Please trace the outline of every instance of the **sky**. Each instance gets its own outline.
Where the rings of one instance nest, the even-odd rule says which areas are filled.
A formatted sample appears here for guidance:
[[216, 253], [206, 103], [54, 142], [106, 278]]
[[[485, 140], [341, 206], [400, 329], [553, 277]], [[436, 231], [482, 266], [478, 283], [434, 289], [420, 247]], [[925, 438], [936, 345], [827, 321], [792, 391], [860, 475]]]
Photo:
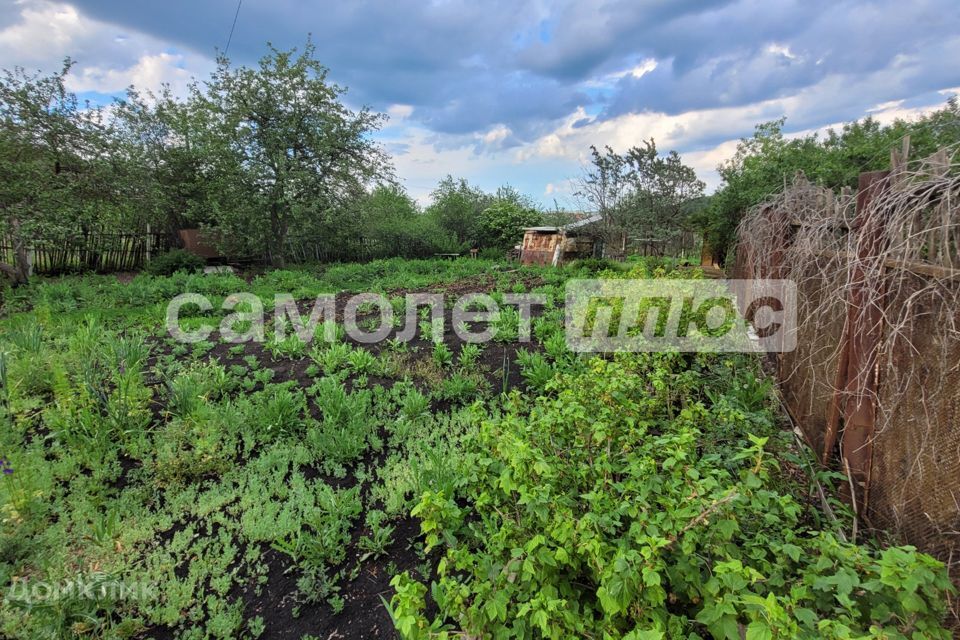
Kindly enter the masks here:
[[442, 176], [452, 174], [488, 190], [509, 183], [548, 207], [576, 208], [575, 184], [594, 144], [622, 151], [652, 137], [661, 150], [677, 149], [713, 191], [720, 182], [715, 166], [733, 154], [738, 139], [751, 134], [756, 124], [786, 116], [788, 132], [799, 135], [870, 115], [884, 122], [933, 110], [960, 91], [960, 3], [956, 0], [528, 0], [357, 0], [317, 2], [302, 0], [243, 0], [238, 13], [236, 0], [76, 0], [68, 3], [39, 0], [0, 0], [0, 67], [55, 71], [67, 55], [77, 62], [68, 84], [80, 97], [104, 104], [131, 85], [156, 91], [164, 82], [181, 94], [192, 78], [207, 78], [217, 52], [225, 49], [236, 14], [236, 24], [227, 53], [234, 63], [252, 65], [266, 52], [268, 42], [281, 49], [302, 46], [309, 34], [332, 79], [349, 90], [344, 99], [353, 108], [368, 106], [391, 117], [377, 137], [392, 155], [399, 181], [423, 204]]

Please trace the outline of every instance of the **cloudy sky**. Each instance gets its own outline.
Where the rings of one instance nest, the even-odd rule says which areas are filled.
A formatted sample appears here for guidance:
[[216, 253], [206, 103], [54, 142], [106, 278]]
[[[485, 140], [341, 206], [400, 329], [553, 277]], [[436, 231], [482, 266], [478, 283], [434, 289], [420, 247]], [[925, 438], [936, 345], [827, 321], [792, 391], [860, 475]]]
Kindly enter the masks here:
[[[302, 44], [310, 33], [334, 80], [349, 87], [347, 99], [352, 106], [368, 105], [391, 116], [379, 137], [393, 155], [398, 174], [411, 193], [423, 202], [440, 177], [450, 172], [490, 190], [507, 182], [550, 205], [572, 206], [570, 179], [578, 175], [591, 144], [608, 144], [620, 151], [653, 136], [661, 148], [677, 148], [712, 189], [718, 182], [715, 165], [732, 154], [739, 137], [751, 134], [754, 124], [787, 115], [790, 132], [816, 130], [871, 114], [886, 120], [935, 108], [960, 89], [960, 6], [956, 0], [555, 0], [361, 0], [310, 2], [303, 0], [243, 0], [228, 54], [235, 62], [251, 64], [264, 53], [266, 41], [285, 48]], [[69, 54], [77, 63], [70, 87], [82, 96], [103, 103], [130, 85], [153, 89], [166, 82], [181, 91], [191, 77], [204, 78], [212, 68], [216, 49], [224, 49], [237, 7], [237, 0], [76, 0], [66, 3], [43, 0], [0, 0], [0, 66], [52, 70]]]

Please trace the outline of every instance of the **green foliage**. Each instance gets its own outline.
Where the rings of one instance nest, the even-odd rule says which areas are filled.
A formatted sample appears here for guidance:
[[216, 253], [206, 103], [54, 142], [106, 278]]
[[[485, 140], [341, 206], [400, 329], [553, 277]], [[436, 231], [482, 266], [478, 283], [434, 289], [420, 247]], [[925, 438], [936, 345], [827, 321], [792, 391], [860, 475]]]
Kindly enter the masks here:
[[233, 67], [222, 57], [203, 93], [196, 87], [191, 98], [210, 127], [207, 133], [208, 152], [217, 169], [210, 178], [215, 181], [211, 205], [224, 247], [237, 254], [268, 255], [275, 266], [283, 266], [288, 252], [287, 240], [291, 233], [307, 236], [320, 233], [327, 212], [348, 204], [342, 199], [362, 195], [364, 182], [383, 176], [387, 170], [386, 159], [368, 135], [378, 129], [384, 117], [364, 109], [354, 113], [341, 102], [343, 88], [327, 82], [327, 70], [315, 59], [315, 46], [308, 40], [302, 52], [273, 50], [259, 61], [259, 68]]
[[448, 174], [431, 194], [433, 201], [426, 211], [426, 215], [435, 220], [437, 225], [452, 236], [459, 249], [464, 249], [476, 244], [478, 237], [478, 221], [491, 200], [490, 196], [478, 189], [469, 185], [465, 179], [455, 179]]
[[181, 271], [188, 273], [197, 271], [203, 268], [205, 264], [205, 260], [196, 255], [181, 249], [175, 249], [155, 257], [146, 265], [144, 271], [150, 275], [159, 276], [171, 275], [176, 272]]
[[350, 538], [350, 528], [353, 521], [360, 513], [362, 506], [359, 496], [359, 489], [335, 490], [326, 485], [321, 485], [318, 490], [316, 511], [305, 521], [309, 528], [302, 528], [290, 537], [279, 540], [274, 543], [274, 548], [290, 555], [293, 560], [302, 566], [315, 569], [320, 569], [338, 564], [343, 561]]
[[697, 223], [718, 257], [723, 257], [732, 245], [737, 224], [747, 210], [777, 192], [800, 170], [812, 181], [837, 190], [845, 186], [856, 188], [858, 176], [862, 172], [889, 168], [890, 149], [899, 148], [903, 136], [910, 135], [912, 157], [924, 157], [934, 152], [940, 147], [955, 144], [960, 138], [960, 105], [954, 97], [946, 107], [912, 121], [898, 120], [885, 126], [870, 117], [844, 125], [838, 130], [830, 130], [824, 135], [813, 134], [788, 138], [785, 134], [785, 118], [757, 125], [753, 137], [741, 139], [734, 157], [718, 166], [723, 183], [706, 208], [696, 215]]
[[322, 415], [322, 419], [319, 424], [309, 429], [307, 435], [307, 442], [311, 447], [324, 461], [325, 468], [332, 472], [342, 465], [355, 461], [371, 446], [381, 446], [376, 434], [376, 426], [370, 415], [371, 405], [371, 394], [367, 391], [359, 391], [348, 393], [341, 382], [333, 376], [320, 379], [310, 390]]
[[435, 342], [432, 354], [433, 359], [437, 366], [442, 367], [447, 367], [451, 365], [453, 361], [453, 355], [449, 347], [444, 342]]
[[461, 368], [470, 369], [476, 365], [483, 350], [483, 348], [480, 344], [470, 343], [466, 343], [461, 348], [458, 358], [458, 363]]
[[[582, 357], [565, 349], [561, 307], [564, 280], [583, 271], [525, 269], [497, 273], [494, 294], [525, 289], [535, 274], [552, 302], [533, 324], [536, 343], [524, 351], [499, 345], [493, 366], [475, 344], [434, 360], [433, 345], [388, 346], [375, 357], [361, 345], [312, 343], [308, 362], [271, 362], [270, 351], [285, 356], [281, 343], [179, 349], [162, 335], [163, 302], [174, 292], [201, 291], [217, 300], [237, 289], [269, 299], [275, 286], [313, 291], [424, 289], [486, 274], [491, 265], [481, 260], [382, 261], [270, 272], [250, 282], [227, 275], [140, 276], [124, 286], [102, 275], [35, 281], [17, 290], [11, 317], [0, 318], [0, 453], [9, 472], [0, 474], [0, 584], [11, 585], [15, 577], [59, 585], [92, 573], [151, 588], [147, 597], [5, 602], [0, 609], [0, 636], [13, 638], [140, 637], [168, 633], [187, 640], [225, 639], [276, 635], [261, 605], [281, 598], [295, 610], [321, 604], [347, 616], [348, 581], [393, 575], [392, 615], [405, 637], [868, 637], [946, 637], [936, 624], [948, 595], [942, 566], [910, 548], [844, 544], [805, 499], [806, 480], [795, 483], [798, 454], [776, 427], [769, 384], [752, 357], [675, 354]], [[488, 389], [518, 370], [527, 379], [523, 395], [490, 396]], [[308, 364], [315, 382], [303, 393], [297, 383]], [[654, 266], [635, 264], [624, 277], [646, 277]], [[422, 539], [408, 531], [411, 511], [420, 522]], [[427, 589], [438, 607], [427, 620]], [[518, 331], [517, 316], [508, 315], [507, 334]], [[778, 472], [777, 460], [791, 462], [789, 473]], [[216, 323], [215, 313], [190, 318]], [[405, 554], [403, 573], [392, 554]], [[823, 482], [844, 479], [820, 471]]]
[[300, 359], [306, 354], [307, 344], [295, 333], [291, 333], [282, 339], [278, 339], [276, 334], [270, 337], [265, 346], [274, 360], [281, 358], [292, 359]]
[[[445, 549], [433, 593], [442, 615], [427, 621], [419, 601], [424, 591], [405, 577], [396, 577], [392, 612], [404, 637], [420, 637], [427, 629], [450, 638], [454, 629], [478, 637], [683, 637], [750, 638], [845, 638], [880, 632], [891, 638], [906, 638], [919, 631], [924, 637], [949, 638], [939, 625], [949, 585], [943, 565], [906, 547], [882, 551], [841, 542], [832, 532], [810, 529], [801, 503], [781, 487], [768, 426], [762, 437], [746, 432], [770, 421], [743, 420], [730, 456], [710, 434], [713, 408], [695, 399], [702, 381], [679, 354], [621, 354], [613, 361], [593, 360], [587, 372], [560, 375], [554, 397], [540, 396], [530, 405], [515, 399], [502, 417], [485, 421], [470, 466], [460, 471], [469, 481], [461, 491], [425, 490], [413, 512], [420, 518], [428, 547]], [[752, 413], [767, 411], [749, 393], [734, 402]], [[719, 376], [709, 385], [718, 391], [731, 383]], [[700, 358], [697, 368], [716, 366], [709, 358]]]
[[589, 202], [601, 216], [600, 231], [615, 247], [625, 234], [667, 240], [690, 227], [690, 214], [702, 197], [705, 186], [692, 168], [684, 164], [676, 150], [662, 156], [652, 139], [629, 149], [622, 155], [615, 152], [608, 146], [602, 151], [591, 145], [591, 164], [578, 182], [578, 194]]
[[522, 240], [524, 229], [541, 224], [542, 216], [540, 212], [533, 208], [528, 208], [514, 201], [498, 199], [481, 213], [478, 223], [478, 245], [506, 249], [511, 248]]
[[306, 410], [306, 404], [302, 392], [292, 390], [286, 386], [273, 385], [255, 395], [254, 399], [260, 423], [267, 433], [282, 435], [286, 435], [301, 431], [303, 423], [303, 415]]
[[37, 238], [57, 242], [100, 225], [118, 222], [135, 223], [142, 214], [135, 203], [138, 186], [136, 171], [118, 146], [121, 141], [113, 138], [107, 115], [103, 109], [80, 103], [75, 95], [67, 90], [67, 77], [73, 64], [68, 58], [59, 71], [47, 76], [17, 68], [3, 73], [0, 82], [0, 204], [5, 214], [0, 219], [0, 234], [13, 240], [12, 263], [0, 262], [0, 272], [15, 284], [25, 284], [29, 269], [29, 247]]
[[401, 415], [409, 421], [415, 421], [423, 417], [427, 416], [430, 408], [429, 398], [415, 388], [410, 386], [401, 400]]
[[475, 376], [462, 372], [458, 372], [443, 380], [438, 391], [438, 394], [440, 398], [459, 403], [464, 403], [473, 400], [480, 393], [483, 388], [482, 380]]
[[545, 390], [548, 382], [553, 379], [555, 373], [554, 369], [542, 354], [535, 352], [531, 352], [524, 350], [517, 351], [517, 362], [520, 367], [521, 374], [531, 388], [541, 392]]
[[375, 369], [378, 363], [376, 357], [370, 352], [364, 349], [353, 349], [347, 358], [350, 368], [354, 373], [361, 374], [369, 374]]
[[353, 219], [347, 220], [331, 233], [338, 237], [338, 244], [353, 245], [357, 240], [357, 229], [363, 229], [364, 233], [385, 256], [398, 255], [405, 257], [427, 257], [437, 253], [453, 252], [458, 248], [455, 238], [437, 222], [436, 217], [421, 213], [412, 198], [398, 187], [381, 185], [358, 200], [355, 206], [356, 214]]

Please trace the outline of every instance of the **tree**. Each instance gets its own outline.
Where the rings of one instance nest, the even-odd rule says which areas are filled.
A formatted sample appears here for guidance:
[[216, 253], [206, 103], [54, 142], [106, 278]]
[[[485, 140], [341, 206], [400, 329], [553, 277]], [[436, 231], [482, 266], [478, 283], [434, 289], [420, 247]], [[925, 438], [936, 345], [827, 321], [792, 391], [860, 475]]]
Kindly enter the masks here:
[[212, 114], [195, 101], [179, 101], [165, 85], [157, 96], [149, 92], [142, 94], [131, 87], [124, 99], [117, 100], [112, 110], [115, 132], [137, 175], [137, 190], [130, 196], [138, 202], [139, 209], [147, 214], [149, 221], [172, 232], [179, 229], [213, 224], [211, 197], [214, 169], [208, 149], [210, 145], [204, 143], [210, 136]]
[[438, 226], [436, 220], [422, 213], [416, 203], [402, 188], [392, 184], [381, 184], [358, 201], [352, 212], [353, 219], [340, 226], [346, 233], [362, 235], [373, 240], [385, 255], [398, 255], [406, 257], [422, 257], [434, 254], [455, 251], [456, 243], [450, 234]]
[[0, 264], [0, 270], [16, 284], [26, 283], [30, 269], [30, 246], [39, 239], [52, 240], [62, 239], [83, 229], [99, 217], [108, 218], [117, 212], [110, 207], [118, 208], [116, 166], [111, 159], [115, 151], [101, 109], [79, 106], [76, 96], [66, 90], [65, 79], [73, 64], [68, 58], [59, 72], [47, 76], [29, 74], [20, 68], [5, 72], [0, 85], [0, 232], [13, 240], [13, 261]]
[[607, 242], [620, 242], [630, 233], [640, 233], [647, 237], [664, 240], [687, 228], [689, 224], [689, 204], [703, 196], [704, 183], [698, 179], [694, 170], [683, 163], [678, 153], [673, 151], [662, 157], [652, 138], [620, 155], [607, 146], [602, 154], [596, 147], [591, 147], [591, 166], [585, 169], [579, 181], [578, 196], [585, 199], [601, 216], [601, 226]]
[[496, 200], [482, 212], [478, 221], [478, 246], [493, 247], [499, 249], [509, 249], [522, 239], [524, 229], [540, 224], [543, 218], [542, 214], [524, 197], [512, 190], [506, 191], [501, 189]]
[[315, 48], [309, 40], [301, 53], [271, 49], [271, 53], [260, 60], [258, 68], [231, 68], [228, 60], [222, 56], [205, 92], [195, 88], [192, 99], [206, 113], [211, 126], [201, 141], [214, 181], [210, 204], [221, 242], [233, 252], [265, 254], [274, 266], [284, 266], [291, 231], [304, 235], [315, 234], [327, 218], [364, 194], [366, 185], [391, 174], [387, 158], [369, 136], [380, 127], [384, 117], [365, 108], [353, 113], [340, 100], [346, 90], [327, 81], [327, 69], [314, 58]]
[[904, 136], [911, 135], [912, 157], [925, 157], [940, 148], [960, 141], [960, 105], [954, 97], [943, 108], [911, 122], [899, 120], [885, 126], [870, 117], [846, 124], [839, 130], [831, 130], [822, 136], [815, 134], [791, 138], [784, 136], [785, 118], [757, 125], [753, 136], [741, 140], [733, 157], [718, 167], [722, 184], [707, 206], [694, 218], [717, 257], [722, 259], [733, 245], [737, 226], [743, 214], [750, 208], [783, 189], [784, 185], [800, 170], [814, 183], [837, 190], [845, 186], [856, 187], [860, 172], [889, 168], [889, 151], [899, 146]]
[[431, 195], [433, 201], [427, 210], [427, 214], [434, 219], [439, 226], [451, 234], [461, 249], [476, 245], [479, 240], [478, 231], [478, 222], [481, 214], [492, 201], [491, 197], [478, 188], [473, 187], [464, 179], [455, 179], [449, 175], [442, 179]]

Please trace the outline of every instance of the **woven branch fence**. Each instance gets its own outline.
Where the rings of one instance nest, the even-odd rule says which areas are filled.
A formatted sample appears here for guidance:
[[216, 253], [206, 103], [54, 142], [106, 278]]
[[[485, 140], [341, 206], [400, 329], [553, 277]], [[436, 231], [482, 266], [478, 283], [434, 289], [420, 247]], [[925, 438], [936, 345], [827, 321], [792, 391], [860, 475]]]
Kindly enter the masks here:
[[908, 139], [902, 151], [892, 152], [891, 170], [860, 174], [857, 193], [847, 190], [839, 194], [812, 184], [801, 175], [778, 196], [751, 210], [740, 224], [736, 266], [737, 278], [789, 278], [798, 284], [797, 350], [778, 356], [778, 377], [788, 410], [823, 463], [844, 472], [852, 481], [845, 492], [864, 526], [892, 533], [901, 542], [912, 544], [947, 563], [956, 582], [960, 585], [960, 164], [946, 149], [920, 162], [907, 163]]

